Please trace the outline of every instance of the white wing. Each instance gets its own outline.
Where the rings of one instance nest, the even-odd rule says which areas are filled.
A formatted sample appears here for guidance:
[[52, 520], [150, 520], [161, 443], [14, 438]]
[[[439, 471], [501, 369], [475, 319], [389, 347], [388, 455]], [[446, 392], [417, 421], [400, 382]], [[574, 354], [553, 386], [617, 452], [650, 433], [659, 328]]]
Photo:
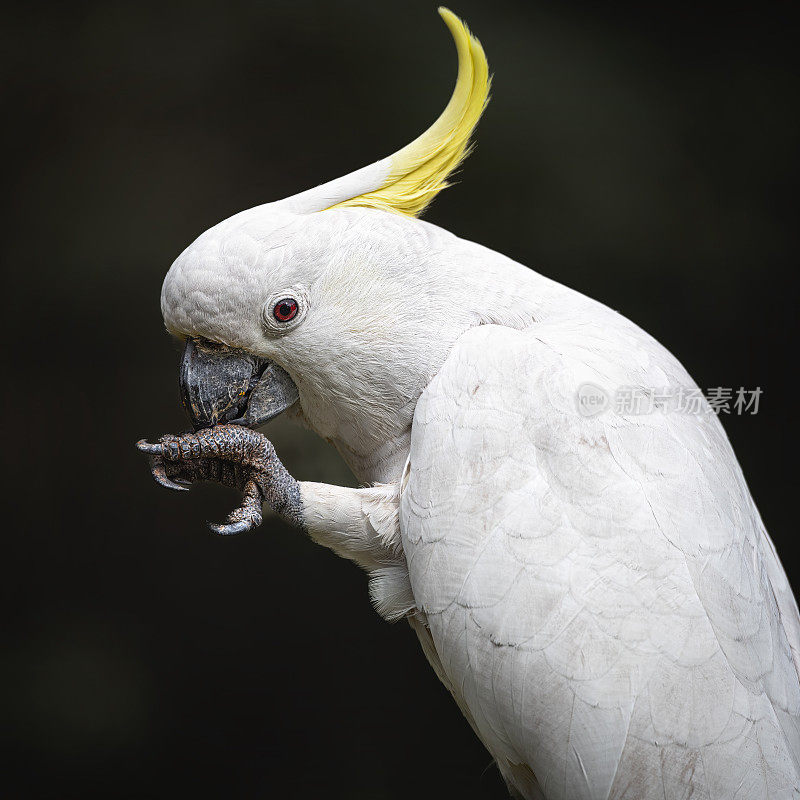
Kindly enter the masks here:
[[417, 404], [401, 503], [401, 528], [414, 596], [425, 615], [443, 676], [512, 788], [524, 798], [687, 798], [770, 800], [800, 796], [800, 623], [796, 603], [723, 430], [714, 414], [669, 411], [623, 416], [610, 409], [590, 419], [577, 413], [576, 389], [589, 381], [612, 394], [620, 386], [695, 388], [688, 375], [667, 351], [625, 319], [610, 313], [599, 322], [546, 322], [524, 331], [484, 325], [464, 334]]

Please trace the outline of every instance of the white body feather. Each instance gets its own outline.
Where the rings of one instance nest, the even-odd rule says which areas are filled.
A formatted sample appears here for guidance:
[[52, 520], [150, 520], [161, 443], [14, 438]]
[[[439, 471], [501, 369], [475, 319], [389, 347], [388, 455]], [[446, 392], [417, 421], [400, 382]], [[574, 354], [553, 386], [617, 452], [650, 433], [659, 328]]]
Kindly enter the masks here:
[[415, 415], [407, 486], [402, 495], [400, 523], [414, 596], [422, 609], [446, 678], [510, 785], [525, 797], [570, 798], [787, 798], [799, 795], [800, 699], [797, 606], [718, 419], [706, 408], [702, 415], [663, 413], [625, 418], [611, 412], [587, 419], [576, 412], [575, 390], [587, 380], [612, 391], [619, 385], [693, 386], [679, 364], [651, 339], [615, 314], [598, 312], [593, 319], [562, 317], [520, 332], [489, 325], [466, 333], [420, 399]]

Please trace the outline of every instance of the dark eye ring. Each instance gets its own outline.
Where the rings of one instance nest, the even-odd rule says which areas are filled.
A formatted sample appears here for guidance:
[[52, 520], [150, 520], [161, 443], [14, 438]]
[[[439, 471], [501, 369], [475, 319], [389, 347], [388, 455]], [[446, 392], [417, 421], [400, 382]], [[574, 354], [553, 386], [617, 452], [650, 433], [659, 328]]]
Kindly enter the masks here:
[[272, 313], [275, 319], [279, 322], [285, 323], [293, 319], [297, 314], [299, 309], [297, 301], [293, 298], [287, 297], [280, 300], [274, 305]]

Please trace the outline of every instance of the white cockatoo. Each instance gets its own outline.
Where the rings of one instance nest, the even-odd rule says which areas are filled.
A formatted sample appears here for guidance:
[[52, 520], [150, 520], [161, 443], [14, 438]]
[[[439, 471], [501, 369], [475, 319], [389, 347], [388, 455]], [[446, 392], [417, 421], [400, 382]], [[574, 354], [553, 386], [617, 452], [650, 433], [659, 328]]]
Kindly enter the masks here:
[[[611, 309], [478, 244], [464, 240], [417, 218], [466, 155], [470, 136], [487, 102], [489, 79], [484, 50], [455, 15], [441, 9], [458, 50], [458, 79], [450, 102], [432, 127], [393, 156], [298, 195], [238, 213], [202, 234], [175, 261], [164, 280], [161, 303], [167, 330], [187, 341], [182, 368], [183, 393], [197, 432], [139, 446], [151, 455], [155, 476], [166, 485], [210, 477], [244, 489], [245, 502], [218, 531], [234, 533], [259, 524], [262, 500], [317, 541], [368, 570], [374, 606], [388, 620], [405, 617], [417, 633], [427, 658], [492, 756], [514, 797], [740, 800], [800, 798], [800, 623], [795, 599], [722, 426], [703, 398], [681, 414], [663, 396], [665, 387], [699, 397], [696, 385], [675, 357], [639, 327]], [[268, 440], [251, 429], [284, 409], [336, 447], [364, 489], [297, 481], [283, 468]], [[623, 386], [648, 402], [648, 414], [607, 402]]]

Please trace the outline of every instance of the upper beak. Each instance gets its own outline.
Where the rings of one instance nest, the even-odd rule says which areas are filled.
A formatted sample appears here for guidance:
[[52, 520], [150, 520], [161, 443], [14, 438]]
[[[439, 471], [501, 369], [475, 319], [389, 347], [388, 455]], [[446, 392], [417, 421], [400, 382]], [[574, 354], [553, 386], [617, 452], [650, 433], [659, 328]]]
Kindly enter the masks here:
[[180, 385], [183, 404], [195, 430], [223, 423], [239, 424], [252, 428], [267, 422], [295, 403], [299, 395], [296, 385], [283, 369], [269, 360], [198, 338], [189, 338], [186, 343], [180, 370]]

